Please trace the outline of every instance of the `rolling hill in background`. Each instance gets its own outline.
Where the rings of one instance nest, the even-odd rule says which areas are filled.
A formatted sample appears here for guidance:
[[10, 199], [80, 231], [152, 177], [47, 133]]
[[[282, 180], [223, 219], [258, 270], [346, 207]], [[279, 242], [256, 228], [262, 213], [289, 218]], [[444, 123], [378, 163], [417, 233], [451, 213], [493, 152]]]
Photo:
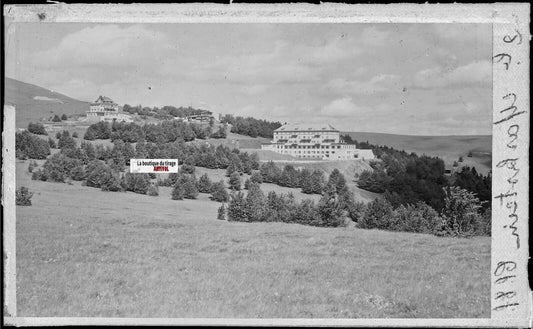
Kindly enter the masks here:
[[[425, 154], [431, 156], [437, 156], [443, 159], [447, 165], [452, 165], [461, 155], [464, 159], [463, 165], [475, 166], [479, 173], [487, 174], [491, 167], [492, 153], [492, 135], [458, 136], [424, 136], [402, 135], [360, 132], [346, 132], [342, 134], [348, 134], [354, 139], [361, 142], [367, 141], [372, 144], [392, 147], [399, 150], [404, 150], [407, 152], [414, 152], [420, 155]], [[472, 152], [472, 157], [467, 157], [469, 152]]]
[[[464, 162], [460, 165], [475, 166], [479, 173], [487, 174], [491, 167], [492, 153], [492, 136], [488, 135], [466, 136], [422, 136], [359, 132], [342, 132], [348, 134], [354, 139], [360, 142], [368, 141], [372, 144], [389, 146], [399, 150], [441, 157], [449, 167], [462, 155]], [[43, 117], [47, 118], [56, 114], [79, 115], [84, 115], [89, 107], [89, 102], [80, 101], [56, 92], [31, 84], [6, 77], [4, 81], [5, 97], [5, 103], [16, 106], [16, 128], [26, 128], [28, 123], [40, 121]], [[228, 138], [218, 142], [230, 146], [248, 149], [260, 149], [261, 143], [269, 142], [269, 139], [261, 138], [255, 138], [229, 133]], [[466, 157], [471, 152], [473, 157]]]
[[64, 114], [68, 115], [85, 114], [89, 107], [89, 103], [77, 100], [64, 95], [32, 84], [26, 83], [6, 77], [4, 83], [5, 98], [4, 103], [10, 105], [14, 105], [16, 109], [16, 128], [26, 128], [29, 122], [36, 122], [45, 117], [47, 118], [56, 114], [60, 115]]

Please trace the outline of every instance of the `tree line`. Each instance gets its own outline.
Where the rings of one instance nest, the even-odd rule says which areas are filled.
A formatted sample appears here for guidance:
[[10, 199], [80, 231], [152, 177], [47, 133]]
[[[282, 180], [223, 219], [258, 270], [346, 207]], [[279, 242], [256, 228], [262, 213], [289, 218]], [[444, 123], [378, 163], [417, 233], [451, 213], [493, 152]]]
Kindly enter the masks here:
[[231, 132], [238, 134], [245, 135], [253, 137], [258, 137], [273, 138], [273, 131], [281, 126], [281, 122], [271, 122], [266, 120], [256, 119], [251, 117], [247, 117], [235, 116], [229, 114], [225, 114], [222, 118], [221, 122], [232, 125]]
[[192, 141], [196, 139], [217, 138], [226, 138], [226, 126], [220, 126], [216, 131], [210, 125], [190, 124], [173, 120], [166, 120], [155, 124], [145, 124], [141, 126], [134, 123], [130, 123], [113, 121], [111, 124], [103, 121], [98, 122], [89, 126], [84, 136], [84, 140], [109, 139], [112, 141], [117, 140], [121, 140], [125, 142], [134, 143], [142, 141], [157, 143], [167, 143], [180, 140], [185, 141]]
[[209, 114], [211, 116], [212, 112], [206, 110], [198, 109], [191, 107], [184, 107], [164, 106], [160, 108], [158, 107], [150, 107], [138, 105], [134, 106], [128, 104], [123, 105], [123, 111], [132, 114], [137, 114], [141, 116], [151, 116], [160, 119], [171, 119], [177, 117], [186, 117], [192, 115]]

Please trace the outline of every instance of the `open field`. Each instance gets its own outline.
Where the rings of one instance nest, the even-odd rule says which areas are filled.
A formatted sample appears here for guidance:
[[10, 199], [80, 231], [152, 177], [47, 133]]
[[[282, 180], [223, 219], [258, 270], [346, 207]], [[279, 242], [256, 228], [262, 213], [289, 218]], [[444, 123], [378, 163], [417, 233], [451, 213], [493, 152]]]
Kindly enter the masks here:
[[207, 194], [201, 194], [198, 200], [174, 201], [170, 199], [170, 188], [162, 188], [158, 197], [127, 193], [103, 192], [97, 189], [75, 185], [32, 181], [27, 170], [28, 161], [17, 161], [17, 186], [28, 186], [35, 194], [30, 207], [17, 207], [17, 311], [20, 316], [180, 317], [216, 317], [285, 318], [436, 317], [465, 318], [490, 316], [490, 238], [483, 237], [468, 239], [439, 238], [428, 235], [345, 228], [317, 228], [293, 224], [271, 223], [235, 223], [215, 220], [219, 203], [209, 201]]
[[[475, 166], [478, 172], [485, 174], [491, 169], [492, 141], [492, 136], [488, 135], [468, 136], [420, 136], [398, 135], [377, 133], [355, 132], [346, 132], [354, 139], [361, 142], [367, 141], [376, 145], [384, 145], [408, 152], [414, 152], [420, 155], [424, 154], [428, 155], [441, 157], [449, 166], [461, 156], [465, 159], [462, 165]], [[467, 155], [471, 150], [473, 154], [473, 158], [468, 158]]]

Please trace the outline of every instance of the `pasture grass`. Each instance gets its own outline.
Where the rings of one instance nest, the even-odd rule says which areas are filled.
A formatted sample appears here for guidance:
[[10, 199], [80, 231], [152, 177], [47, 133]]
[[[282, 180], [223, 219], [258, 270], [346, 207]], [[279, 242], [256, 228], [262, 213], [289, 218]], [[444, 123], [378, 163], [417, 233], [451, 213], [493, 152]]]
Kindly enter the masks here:
[[112, 193], [78, 185], [32, 181], [26, 171], [27, 162], [18, 161], [17, 166], [17, 186], [29, 186], [35, 193], [30, 207], [17, 207], [17, 311], [19, 316], [177, 317], [290, 318], [389, 318], [402, 317], [465, 318], [490, 316], [490, 238], [482, 237], [467, 239], [440, 238], [429, 235], [343, 228], [318, 228], [294, 224], [272, 223], [239, 223], [216, 220], [219, 203], [208, 201], [208, 194], [200, 194], [198, 200], [175, 201], [170, 199], [170, 188], [161, 188], [158, 198], [131, 193]]

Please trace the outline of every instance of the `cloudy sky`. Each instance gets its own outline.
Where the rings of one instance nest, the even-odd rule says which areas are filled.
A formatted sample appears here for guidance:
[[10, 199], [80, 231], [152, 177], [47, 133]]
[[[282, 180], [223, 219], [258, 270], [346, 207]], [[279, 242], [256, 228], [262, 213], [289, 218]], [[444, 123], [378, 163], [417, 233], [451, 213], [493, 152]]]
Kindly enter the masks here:
[[216, 113], [230, 113], [291, 123], [312, 122], [326, 122], [344, 131], [362, 131], [418, 135], [491, 134], [492, 93], [491, 88], [491, 26], [471, 24], [146, 24], [141, 25], [18, 23], [10, 26], [6, 39], [6, 76], [38, 85], [81, 100], [92, 101], [100, 95], [107, 95], [120, 104], [151, 106], [193, 106], [211, 110]]

